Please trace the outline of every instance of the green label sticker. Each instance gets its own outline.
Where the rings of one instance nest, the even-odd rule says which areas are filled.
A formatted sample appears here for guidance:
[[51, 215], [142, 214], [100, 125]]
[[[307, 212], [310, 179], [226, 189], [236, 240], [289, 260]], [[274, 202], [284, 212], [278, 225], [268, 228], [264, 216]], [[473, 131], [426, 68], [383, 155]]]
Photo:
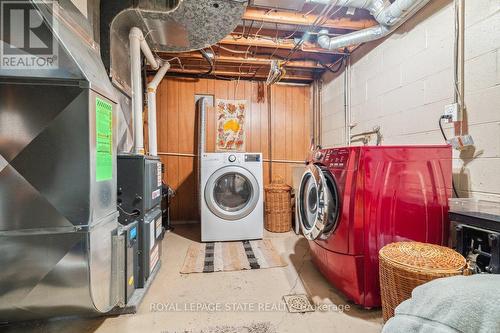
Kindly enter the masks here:
[[102, 181], [111, 180], [113, 176], [113, 155], [112, 148], [113, 150], [112, 139], [112, 104], [104, 100], [97, 97], [96, 100], [96, 181]]

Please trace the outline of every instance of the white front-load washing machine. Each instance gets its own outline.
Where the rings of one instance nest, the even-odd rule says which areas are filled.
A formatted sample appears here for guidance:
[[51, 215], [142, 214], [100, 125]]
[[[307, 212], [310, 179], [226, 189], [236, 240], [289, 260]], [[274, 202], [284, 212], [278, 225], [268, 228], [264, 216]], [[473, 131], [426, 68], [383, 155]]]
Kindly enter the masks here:
[[201, 233], [203, 242], [216, 241], [225, 241], [259, 239], [263, 238], [263, 165], [261, 153], [202, 153], [200, 164], [201, 173], [200, 178], [201, 186], [200, 190], [201, 212]]

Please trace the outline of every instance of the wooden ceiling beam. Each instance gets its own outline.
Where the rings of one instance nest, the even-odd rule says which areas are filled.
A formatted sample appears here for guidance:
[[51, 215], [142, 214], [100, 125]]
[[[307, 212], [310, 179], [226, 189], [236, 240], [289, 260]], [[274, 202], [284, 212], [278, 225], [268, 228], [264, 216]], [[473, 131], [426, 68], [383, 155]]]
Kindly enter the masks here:
[[[295, 44], [293, 40], [284, 40], [277, 42], [273, 40], [269, 39], [261, 38], [235, 38], [231, 36], [227, 36], [222, 40], [218, 43], [227, 45], [248, 46], [263, 48], [279, 49], [283, 49], [290, 50], [294, 48]], [[304, 42], [299, 50], [303, 52], [310, 53], [335, 54], [343, 54], [343, 52], [335, 50], [328, 50], [320, 48], [309, 42]]]
[[[233, 56], [222, 56], [216, 55], [215, 60], [217, 65], [224, 63], [238, 64], [259, 65], [269, 66], [272, 61], [268, 58], [249, 57]], [[310, 60], [298, 61], [291, 60], [285, 66], [291, 68], [316, 69], [322, 69], [324, 68], [315, 61]], [[197, 61], [204, 60], [202, 55], [196, 52], [189, 52], [187, 53], [170, 53], [162, 56], [163, 58], [167, 58], [178, 57], [183, 61], [191, 61], [189, 60]]]
[[[259, 79], [267, 78], [267, 73], [263, 72], [259, 72], [255, 74], [254, 72], [243, 72], [223, 70], [217, 70], [212, 73], [218, 76], [237, 77], [252, 78], [261, 78]], [[283, 79], [283, 80], [306, 81], [308, 82], [314, 79], [312, 75], [305, 75], [293, 74], [291, 75], [287, 73]], [[184, 69], [178, 68], [171, 68], [166, 74], [172, 73], [183, 74], [189, 74], [193, 75], [200, 74], [199, 70]]]
[[[258, 8], [248, 7], [243, 16], [243, 20], [249, 20], [270, 23], [305, 26], [309, 26], [317, 19], [317, 15], [312, 14], [306, 15], [301, 13], [262, 9]], [[345, 17], [341, 17], [339, 18], [329, 19], [321, 25], [321, 27], [334, 29], [357, 30], [368, 28], [376, 24], [376, 21], [372, 19], [360, 19], [356, 20]]]

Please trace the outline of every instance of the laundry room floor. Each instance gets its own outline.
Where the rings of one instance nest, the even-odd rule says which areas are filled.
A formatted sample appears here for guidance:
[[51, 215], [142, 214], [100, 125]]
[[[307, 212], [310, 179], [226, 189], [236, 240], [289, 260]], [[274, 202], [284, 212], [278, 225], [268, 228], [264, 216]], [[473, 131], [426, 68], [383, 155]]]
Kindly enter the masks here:
[[[88, 332], [149, 332], [167, 333], [181, 332], [198, 333], [225, 332], [277, 333], [288, 332], [380, 332], [382, 325], [381, 310], [364, 310], [349, 302], [333, 288], [327, 282], [315, 268], [310, 259], [307, 240], [292, 233], [278, 234], [265, 233], [265, 238], [272, 238], [274, 245], [288, 263], [288, 267], [228, 272], [179, 274], [189, 245], [199, 240], [199, 225], [178, 225], [173, 232], [167, 233], [163, 243], [162, 267], [147, 293], [136, 314], [94, 319], [74, 319], [54, 320], [50, 322], [34, 323], [5, 328], [7, 332], [69, 332], [73, 333]], [[283, 304], [283, 296], [291, 294], [307, 294], [315, 304], [326, 304], [321, 311], [303, 313], [288, 313]], [[337, 310], [344, 307], [343, 313]]]

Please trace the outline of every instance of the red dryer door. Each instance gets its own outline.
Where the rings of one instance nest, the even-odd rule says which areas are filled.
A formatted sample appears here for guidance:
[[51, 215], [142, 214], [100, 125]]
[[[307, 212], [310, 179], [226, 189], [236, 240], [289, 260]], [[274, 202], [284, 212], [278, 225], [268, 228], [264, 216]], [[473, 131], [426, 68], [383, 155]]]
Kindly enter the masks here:
[[331, 173], [326, 169], [314, 164], [310, 164], [304, 174], [301, 181], [297, 202], [298, 214], [302, 230], [305, 237], [310, 240], [325, 239], [335, 230], [337, 225], [340, 206], [338, 188], [335, 180]]

